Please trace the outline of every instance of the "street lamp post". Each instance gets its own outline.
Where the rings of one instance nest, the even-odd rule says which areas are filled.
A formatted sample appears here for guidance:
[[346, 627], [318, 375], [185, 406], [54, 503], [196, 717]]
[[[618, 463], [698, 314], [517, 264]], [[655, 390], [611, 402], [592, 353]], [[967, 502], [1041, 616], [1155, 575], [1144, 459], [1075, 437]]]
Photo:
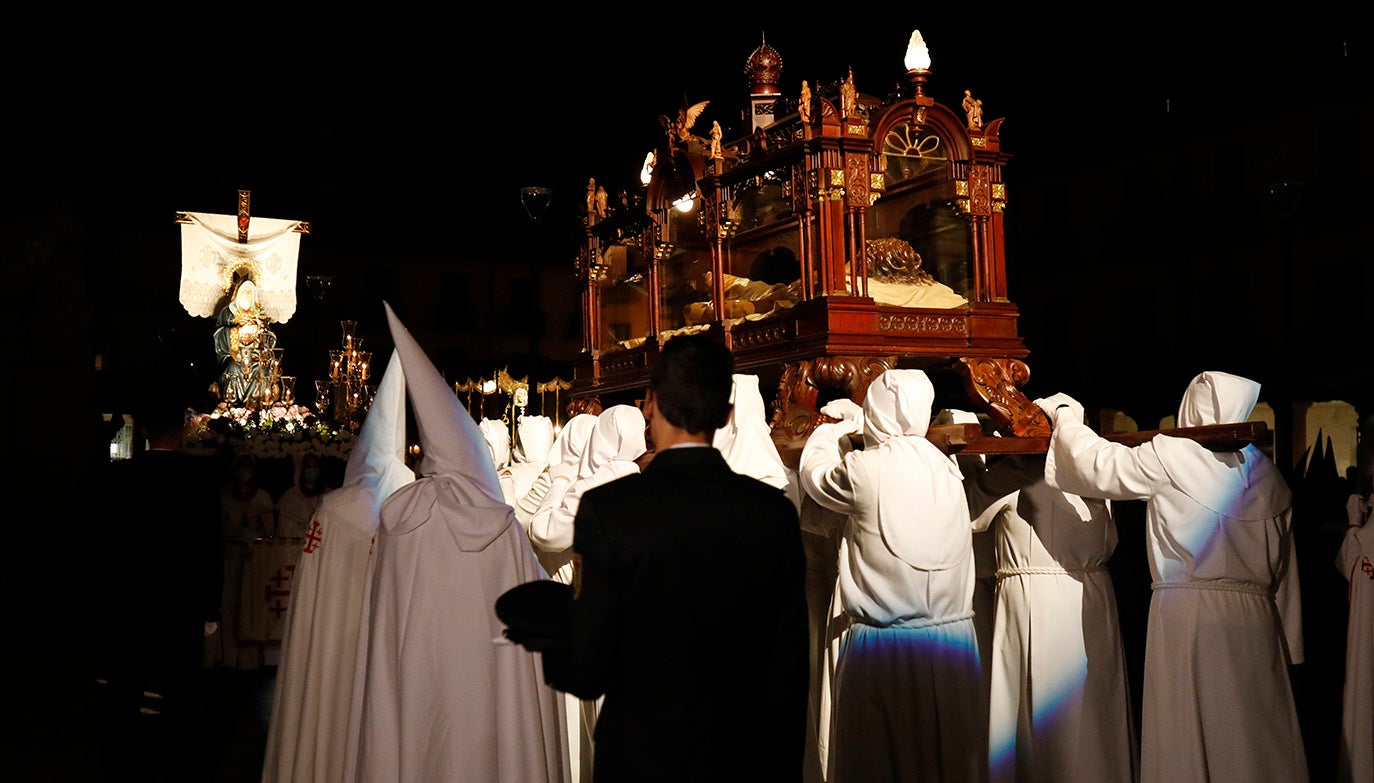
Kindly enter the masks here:
[[[542, 260], [541, 233], [537, 230], [552, 198], [553, 189], [545, 186], [528, 186], [520, 188], [521, 202], [534, 230], [530, 232], [529, 262], [531, 273], [531, 292], [533, 308], [527, 321], [528, 337], [528, 377], [536, 377], [539, 370], [539, 347], [540, 337], [544, 330], [545, 318], [542, 302]], [[547, 415], [542, 409], [541, 414]]]

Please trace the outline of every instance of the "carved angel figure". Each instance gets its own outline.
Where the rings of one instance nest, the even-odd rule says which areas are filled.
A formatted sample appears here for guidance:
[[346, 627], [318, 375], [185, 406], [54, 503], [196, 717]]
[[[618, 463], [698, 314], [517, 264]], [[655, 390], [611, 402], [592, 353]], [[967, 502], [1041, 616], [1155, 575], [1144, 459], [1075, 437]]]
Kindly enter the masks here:
[[694, 104], [688, 105], [684, 96], [682, 105], [679, 109], [676, 117], [671, 118], [666, 115], [660, 115], [660, 121], [669, 135], [670, 145], [679, 142], [686, 142], [691, 139], [694, 125], [710, 101], [702, 101]]

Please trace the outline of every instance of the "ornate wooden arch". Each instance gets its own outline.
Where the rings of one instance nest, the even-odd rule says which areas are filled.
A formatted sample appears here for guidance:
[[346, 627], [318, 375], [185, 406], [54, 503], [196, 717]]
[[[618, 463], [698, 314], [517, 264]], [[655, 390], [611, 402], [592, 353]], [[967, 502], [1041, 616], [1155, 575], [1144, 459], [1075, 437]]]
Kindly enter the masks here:
[[933, 132], [949, 145], [951, 162], [969, 161], [974, 158], [974, 149], [967, 126], [942, 104], [924, 105], [913, 99], [908, 99], [893, 104], [882, 111], [872, 123], [872, 141], [875, 160], [888, 133], [901, 124], [914, 123]]

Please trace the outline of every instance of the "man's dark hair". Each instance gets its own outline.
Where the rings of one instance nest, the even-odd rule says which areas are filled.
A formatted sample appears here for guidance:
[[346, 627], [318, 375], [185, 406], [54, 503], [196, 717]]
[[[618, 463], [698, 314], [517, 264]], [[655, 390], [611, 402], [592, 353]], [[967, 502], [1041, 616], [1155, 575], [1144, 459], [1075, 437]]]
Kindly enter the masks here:
[[672, 424], [690, 433], [711, 433], [728, 422], [734, 367], [733, 355], [725, 346], [705, 335], [677, 335], [665, 343], [652, 369], [649, 386], [654, 393], [656, 412], [661, 414]]

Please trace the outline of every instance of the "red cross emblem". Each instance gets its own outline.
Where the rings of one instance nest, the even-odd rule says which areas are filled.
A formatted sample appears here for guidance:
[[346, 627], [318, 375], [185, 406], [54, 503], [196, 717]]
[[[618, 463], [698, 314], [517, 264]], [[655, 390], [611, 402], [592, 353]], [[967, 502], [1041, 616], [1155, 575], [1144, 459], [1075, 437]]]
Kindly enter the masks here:
[[321, 527], [318, 522], [312, 518], [312, 520], [306, 536], [306, 542], [303, 548], [303, 553], [308, 554], [312, 553], [318, 549], [322, 539], [322, 532]]
[[287, 564], [277, 571], [276, 575], [269, 579], [264, 588], [264, 601], [267, 605], [268, 611], [273, 613], [279, 621], [286, 611], [285, 601], [290, 595], [289, 584], [294, 572], [295, 564]]

